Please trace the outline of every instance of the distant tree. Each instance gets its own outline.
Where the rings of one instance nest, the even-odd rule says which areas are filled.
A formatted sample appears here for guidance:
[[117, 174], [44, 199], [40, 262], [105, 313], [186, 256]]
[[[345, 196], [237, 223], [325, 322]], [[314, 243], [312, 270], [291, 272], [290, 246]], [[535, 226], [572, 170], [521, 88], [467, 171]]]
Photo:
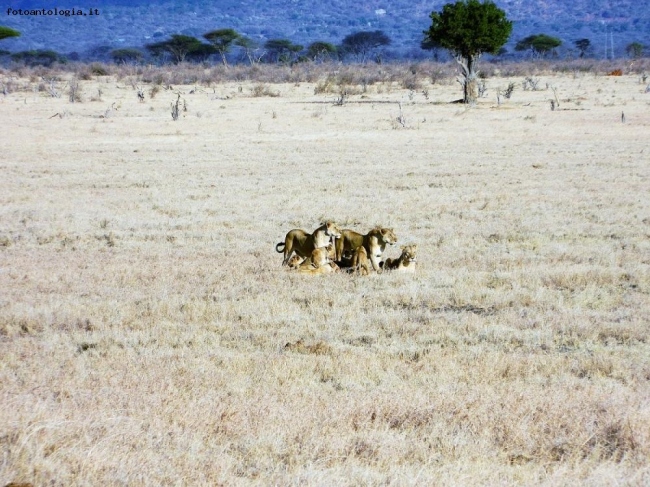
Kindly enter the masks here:
[[194, 37], [180, 34], [173, 34], [169, 40], [159, 42], [145, 45], [145, 48], [154, 56], [159, 57], [165, 54], [171, 55], [175, 63], [182, 63], [187, 57], [193, 53], [195, 54], [204, 53], [205, 49], [200, 40]]
[[185, 60], [198, 63], [206, 62], [209, 58], [211, 56], [217, 53], [216, 49], [210, 44], [201, 43], [193, 49], [187, 54]]
[[240, 36], [234, 43], [243, 50], [251, 65], [259, 61], [254, 54], [259, 48], [259, 44], [255, 41], [245, 36]]
[[24, 64], [28, 66], [44, 66], [48, 67], [57, 62], [62, 63], [62, 64], [67, 62], [65, 57], [52, 50], [31, 50], [29, 51], [23, 51], [12, 54], [11, 59], [16, 62]]
[[271, 62], [277, 62], [288, 63], [295, 60], [297, 53], [303, 50], [303, 45], [293, 44], [289, 39], [271, 39], [264, 44], [264, 47], [267, 51], [267, 56]]
[[429, 15], [433, 23], [428, 30], [424, 32], [426, 42], [448, 49], [455, 57], [461, 68], [461, 76], [459, 80], [463, 88], [465, 103], [475, 103], [478, 98], [478, 77], [477, 66], [478, 60], [483, 53], [496, 54], [507, 41], [512, 30], [512, 22], [507, 20], [505, 12], [497, 7], [494, 3], [488, 0], [482, 3], [477, 0], [463, 0], [443, 6], [442, 12], [433, 12]]
[[590, 40], [585, 38], [577, 40], [574, 43], [576, 47], [579, 51], [580, 52], [579, 57], [582, 58], [584, 57], [586, 53], [589, 49], [591, 45]]
[[375, 31], [361, 31], [350, 34], [345, 37], [342, 42], [341, 47], [342, 52], [354, 55], [362, 62], [366, 61], [371, 53], [377, 48], [383, 46], [391, 45], [391, 40], [382, 30], [377, 30]]
[[144, 56], [143, 52], [136, 48], [121, 48], [110, 51], [110, 55], [113, 61], [117, 63], [121, 63], [138, 62], [142, 60]]
[[321, 41], [317, 41], [309, 45], [307, 49], [307, 57], [315, 61], [329, 59], [337, 55], [337, 48], [333, 44]]
[[637, 59], [643, 56], [644, 46], [640, 43], [635, 41], [631, 43], [626, 46], [626, 53], [631, 57], [635, 59]]
[[0, 40], [11, 37], [18, 37], [20, 36], [20, 32], [16, 30], [4, 26], [0, 26]]
[[91, 48], [87, 53], [88, 59], [103, 61], [107, 61], [111, 59], [110, 52], [114, 49], [110, 46], [106, 45], [101, 45]]
[[519, 41], [515, 46], [515, 51], [522, 51], [531, 50], [535, 56], [536, 55], [543, 57], [550, 52], [553, 51], [563, 43], [559, 38], [552, 37], [545, 34], [538, 34], [536, 35], [531, 35]]
[[216, 50], [221, 56], [224, 66], [228, 67], [226, 55], [231, 49], [231, 48], [242, 36], [233, 29], [229, 28], [224, 29], [220, 29], [208, 32], [202, 36], [209, 41]]

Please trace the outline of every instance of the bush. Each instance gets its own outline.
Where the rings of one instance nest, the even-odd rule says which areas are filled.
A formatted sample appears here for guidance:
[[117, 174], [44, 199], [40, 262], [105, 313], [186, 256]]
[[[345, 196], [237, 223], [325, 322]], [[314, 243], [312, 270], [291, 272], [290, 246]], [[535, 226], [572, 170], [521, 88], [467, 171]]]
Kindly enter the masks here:
[[90, 71], [93, 75], [98, 76], [106, 76], [110, 74], [105, 66], [101, 64], [97, 63], [93, 63], [90, 67]]

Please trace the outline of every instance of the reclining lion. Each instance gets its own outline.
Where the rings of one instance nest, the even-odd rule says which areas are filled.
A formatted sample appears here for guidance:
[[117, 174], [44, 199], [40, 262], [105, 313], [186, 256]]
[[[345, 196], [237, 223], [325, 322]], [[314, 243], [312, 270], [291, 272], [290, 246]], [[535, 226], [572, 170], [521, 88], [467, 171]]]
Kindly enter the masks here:
[[335, 273], [340, 272], [340, 268], [338, 266], [335, 262], [328, 262], [328, 263], [317, 268], [313, 268], [298, 269], [298, 272], [303, 274], [316, 275]]
[[383, 265], [383, 270], [393, 270], [403, 272], [415, 272], [415, 266], [417, 259], [417, 244], [401, 246], [402, 252], [399, 258], [395, 259], [387, 258]]

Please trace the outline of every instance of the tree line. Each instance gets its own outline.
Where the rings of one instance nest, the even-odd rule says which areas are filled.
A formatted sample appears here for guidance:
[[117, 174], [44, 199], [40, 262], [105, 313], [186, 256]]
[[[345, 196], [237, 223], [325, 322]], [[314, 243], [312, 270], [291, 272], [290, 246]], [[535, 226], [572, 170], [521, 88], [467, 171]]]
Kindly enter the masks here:
[[[271, 39], [261, 44], [230, 28], [222, 28], [205, 33], [202, 40], [192, 36], [177, 34], [171, 35], [169, 39], [144, 45], [151, 59], [159, 63], [205, 62], [212, 56], [217, 56], [226, 68], [229, 54], [235, 49], [239, 50], [240, 56], [252, 64], [262, 62], [290, 64], [309, 61], [313, 62], [350, 59], [359, 62], [375, 61], [382, 62], [382, 48], [391, 44], [391, 39], [381, 30], [355, 32], [344, 37], [339, 46], [319, 40], [306, 47], [295, 43], [288, 39]], [[445, 49], [454, 56], [459, 65], [465, 103], [473, 103], [477, 100], [478, 80], [477, 62], [483, 54], [499, 55], [504, 53], [504, 46], [511, 35], [513, 23], [507, 19], [506, 13], [490, 0], [461, 0], [444, 5], [441, 11], [434, 11], [430, 14], [431, 26], [424, 32], [420, 48], [427, 50]], [[528, 36], [516, 42], [515, 51], [528, 51], [532, 57], [543, 57], [554, 54], [563, 41], [558, 38], [541, 33]], [[64, 60], [54, 51], [25, 51], [11, 54], [12, 60], [29, 64], [42, 64], [47, 65]], [[113, 61], [120, 63], [136, 63], [144, 60], [145, 52], [136, 48], [112, 49], [109, 53]], [[590, 39], [579, 39], [574, 42], [581, 58], [587, 56], [591, 47]], [[626, 50], [631, 57], [642, 57], [644, 46], [636, 41], [627, 46]], [[18, 31], [0, 25], [0, 40], [21, 35]]]

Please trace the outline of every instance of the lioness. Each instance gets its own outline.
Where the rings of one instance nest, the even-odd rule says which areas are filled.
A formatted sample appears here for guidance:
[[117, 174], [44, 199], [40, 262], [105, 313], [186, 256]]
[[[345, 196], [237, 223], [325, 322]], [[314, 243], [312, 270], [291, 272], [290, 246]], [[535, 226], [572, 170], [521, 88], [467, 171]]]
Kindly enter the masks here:
[[368, 275], [370, 272], [370, 266], [368, 262], [368, 259], [366, 250], [363, 246], [359, 246], [354, 252], [352, 260], [352, 268], [357, 274], [364, 275]]
[[313, 250], [311, 256], [304, 260], [299, 266], [300, 269], [318, 268], [334, 260], [335, 256], [335, 251], [334, 244], [330, 243], [326, 246], [317, 248]]
[[341, 232], [333, 221], [325, 221], [311, 234], [299, 229], [294, 229], [288, 232], [284, 241], [277, 244], [275, 248], [278, 253], [282, 253], [281, 247], [284, 247], [284, 259], [282, 265], [287, 265], [292, 254], [294, 252], [301, 257], [306, 258], [310, 256], [314, 249], [326, 246], [330, 241], [331, 238], [340, 238]]
[[298, 269], [298, 272], [303, 274], [316, 275], [326, 274], [340, 272], [340, 268], [333, 262], [328, 262], [328, 263], [317, 268]]
[[372, 264], [373, 269], [380, 274], [381, 270], [379, 262], [387, 244], [392, 245], [397, 242], [397, 238], [393, 230], [388, 228], [376, 227], [367, 234], [363, 235], [351, 230], [342, 230], [340, 239], [336, 241], [336, 260], [340, 262], [343, 257], [344, 252], [354, 250], [361, 246], [365, 248]]
[[385, 270], [394, 270], [404, 272], [415, 272], [415, 265], [417, 258], [417, 244], [401, 246], [402, 252], [399, 258], [395, 259], [388, 258], [384, 263], [383, 268]]

